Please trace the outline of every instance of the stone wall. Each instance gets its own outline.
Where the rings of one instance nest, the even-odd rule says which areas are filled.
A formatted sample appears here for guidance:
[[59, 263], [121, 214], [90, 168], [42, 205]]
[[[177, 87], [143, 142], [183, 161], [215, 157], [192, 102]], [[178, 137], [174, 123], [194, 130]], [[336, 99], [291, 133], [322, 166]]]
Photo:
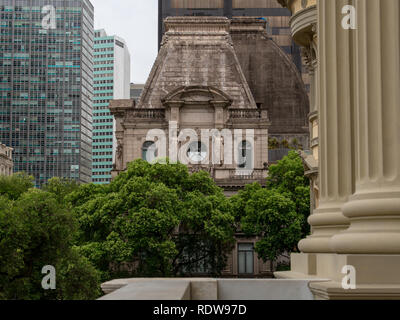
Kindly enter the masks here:
[[3, 144], [0, 144], [0, 175], [2, 175], [9, 176], [13, 174], [13, 168], [12, 151], [13, 149], [8, 147]]
[[233, 18], [231, 26], [231, 34], [237, 56], [254, 98], [259, 107], [267, 110], [271, 124], [269, 131], [270, 137], [275, 137], [280, 141], [284, 139], [289, 141], [295, 137], [305, 149], [309, 148], [309, 134], [308, 121], [309, 105], [308, 96], [300, 75], [295, 65], [275, 42], [271, 40], [265, 29], [266, 21], [250, 17], [242, 17], [240, 18]]

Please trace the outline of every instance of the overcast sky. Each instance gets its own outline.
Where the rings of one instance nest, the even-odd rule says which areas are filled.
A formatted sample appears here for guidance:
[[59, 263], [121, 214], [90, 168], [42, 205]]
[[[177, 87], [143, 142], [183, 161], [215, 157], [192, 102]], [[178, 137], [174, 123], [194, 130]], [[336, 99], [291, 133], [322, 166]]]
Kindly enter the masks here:
[[158, 0], [90, 0], [95, 9], [95, 29], [105, 29], [108, 35], [116, 35], [124, 39], [128, 46], [131, 57], [131, 82], [136, 83], [145, 83], [156, 58], [158, 49]]

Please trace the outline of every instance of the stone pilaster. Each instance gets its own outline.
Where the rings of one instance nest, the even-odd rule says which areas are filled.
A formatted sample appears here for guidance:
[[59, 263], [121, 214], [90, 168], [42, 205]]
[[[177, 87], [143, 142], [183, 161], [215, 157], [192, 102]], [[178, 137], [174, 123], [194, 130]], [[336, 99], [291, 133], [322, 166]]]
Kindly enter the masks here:
[[351, 82], [352, 76], [351, 61], [352, 57], [351, 46], [351, 32], [343, 29], [340, 22], [342, 18], [342, 8], [351, 2], [347, 0], [320, 0], [317, 5], [318, 15], [318, 60], [319, 64], [318, 73], [319, 138], [319, 159], [320, 199], [319, 206], [309, 218], [309, 222], [312, 227], [312, 235], [302, 240], [299, 244], [300, 250], [305, 253], [333, 253], [330, 241], [332, 236], [348, 228], [348, 220], [342, 213], [342, 207], [353, 191], [351, 133], [351, 113], [352, 89]]
[[358, 0], [357, 5], [357, 17], [358, 21], [356, 58], [358, 75], [357, 84], [357, 99], [354, 123], [355, 129], [356, 191], [344, 207], [342, 212], [351, 220], [349, 229], [333, 238], [333, 247], [337, 253], [374, 254], [400, 254], [400, 52], [400, 2], [396, 0]]

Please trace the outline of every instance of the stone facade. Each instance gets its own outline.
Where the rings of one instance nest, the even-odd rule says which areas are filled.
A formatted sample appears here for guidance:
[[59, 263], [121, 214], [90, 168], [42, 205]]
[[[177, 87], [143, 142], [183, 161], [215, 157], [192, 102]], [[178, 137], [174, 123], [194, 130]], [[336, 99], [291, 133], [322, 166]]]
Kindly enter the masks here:
[[[247, 183], [264, 180], [267, 174], [268, 154], [268, 128], [270, 124], [268, 117], [268, 111], [258, 108], [240, 66], [230, 35], [230, 20], [226, 18], [167, 18], [165, 23], [167, 30], [162, 47], [137, 105], [133, 100], [112, 100], [110, 108], [115, 117], [117, 125], [116, 135], [120, 152], [115, 165], [114, 175], [125, 169], [128, 163], [142, 157], [149, 130], [154, 129], [164, 130], [166, 137], [166, 148], [164, 156], [170, 156], [170, 142], [184, 129], [192, 129], [200, 138], [202, 130], [229, 130], [233, 133], [237, 130], [242, 130], [243, 138], [250, 143], [254, 157], [254, 171], [237, 175], [238, 166], [233, 161], [229, 162], [224, 159], [224, 151], [220, 154], [218, 159], [210, 159], [215, 156], [212, 149], [212, 143], [206, 145], [207, 160], [189, 164], [190, 171], [206, 170], [227, 193], [235, 192]], [[222, 145], [225, 149], [237, 150], [234, 144], [242, 143], [234, 138], [223, 137]], [[171, 123], [176, 124], [176, 135], [169, 135], [172, 131]], [[179, 141], [177, 149], [181, 150], [185, 145], [185, 141]], [[245, 137], [246, 130], [254, 130], [252, 136]]]
[[234, 17], [231, 23], [231, 35], [236, 53], [242, 69], [256, 103], [260, 109], [267, 111], [271, 122], [269, 129], [269, 136], [280, 142], [286, 140], [290, 143], [295, 140], [300, 147], [305, 150], [309, 150], [309, 129], [307, 121], [309, 110], [309, 99], [300, 75], [292, 61], [270, 37], [266, 30], [266, 21], [253, 17]]
[[300, 47], [293, 41], [289, 27], [290, 11], [282, 7], [274, 0], [159, 0], [159, 17], [158, 21], [159, 27], [159, 39], [158, 44], [160, 44], [165, 30], [164, 25], [164, 19], [171, 16], [224, 16], [228, 18], [245, 17], [255, 17], [264, 19], [267, 23], [266, 27], [269, 38], [275, 42], [290, 59], [295, 64], [297, 69], [302, 73], [304, 83], [308, 92], [309, 83], [309, 79], [307, 71], [302, 63]]
[[0, 143], [0, 175], [11, 176], [13, 173], [13, 166], [12, 153], [13, 149], [4, 145]]
[[[224, 189], [227, 196], [232, 195], [249, 183], [257, 182], [264, 183], [268, 173], [268, 148], [269, 128], [273, 126], [275, 135], [281, 130], [281, 138], [289, 137], [296, 138], [306, 147], [308, 139], [307, 117], [308, 111], [308, 98], [300, 77], [294, 65], [274, 42], [267, 37], [265, 30], [265, 21], [254, 18], [240, 18], [231, 20], [223, 17], [170, 17], [165, 20], [166, 30], [159, 53], [139, 100], [114, 100], [110, 102], [110, 109], [116, 119], [116, 136], [118, 143], [113, 176], [125, 170], [129, 162], [141, 158], [148, 161], [166, 157], [187, 164], [191, 172], [202, 170], [208, 171], [218, 185]], [[271, 264], [260, 261], [254, 252], [255, 237], [249, 238], [237, 233], [237, 243], [228, 260], [225, 276], [263, 277], [272, 275]], [[247, 261], [250, 271], [239, 261], [243, 255], [242, 250], [249, 252]], [[197, 159], [191, 159], [192, 142], [197, 143]], [[203, 130], [213, 130], [217, 134], [203, 138]], [[216, 144], [221, 147], [220, 153], [215, 151]], [[242, 156], [245, 162], [239, 161]], [[275, 121], [271, 121], [271, 113]]]

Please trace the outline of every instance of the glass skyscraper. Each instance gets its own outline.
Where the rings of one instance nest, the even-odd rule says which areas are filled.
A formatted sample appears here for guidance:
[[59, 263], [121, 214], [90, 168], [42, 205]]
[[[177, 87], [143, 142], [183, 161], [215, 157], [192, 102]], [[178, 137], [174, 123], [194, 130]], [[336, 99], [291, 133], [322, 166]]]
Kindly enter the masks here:
[[114, 134], [114, 118], [111, 114], [109, 108], [109, 101], [113, 99], [130, 99], [130, 53], [124, 40], [116, 36], [108, 36], [105, 30], [95, 30], [94, 53], [94, 100], [93, 123], [93, 182], [96, 184], [105, 184], [111, 182], [111, 172], [115, 158], [115, 152], [116, 140]]
[[0, 13], [0, 141], [14, 149], [14, 172], [24, 171], [34, 176], [36, 185], [41, 186], [54, 176], [70, 178], [83, 183], [91, 182], [92, 168], [92, 119], [94, 14], [92, 5], [89, 0], [0, 0]]

